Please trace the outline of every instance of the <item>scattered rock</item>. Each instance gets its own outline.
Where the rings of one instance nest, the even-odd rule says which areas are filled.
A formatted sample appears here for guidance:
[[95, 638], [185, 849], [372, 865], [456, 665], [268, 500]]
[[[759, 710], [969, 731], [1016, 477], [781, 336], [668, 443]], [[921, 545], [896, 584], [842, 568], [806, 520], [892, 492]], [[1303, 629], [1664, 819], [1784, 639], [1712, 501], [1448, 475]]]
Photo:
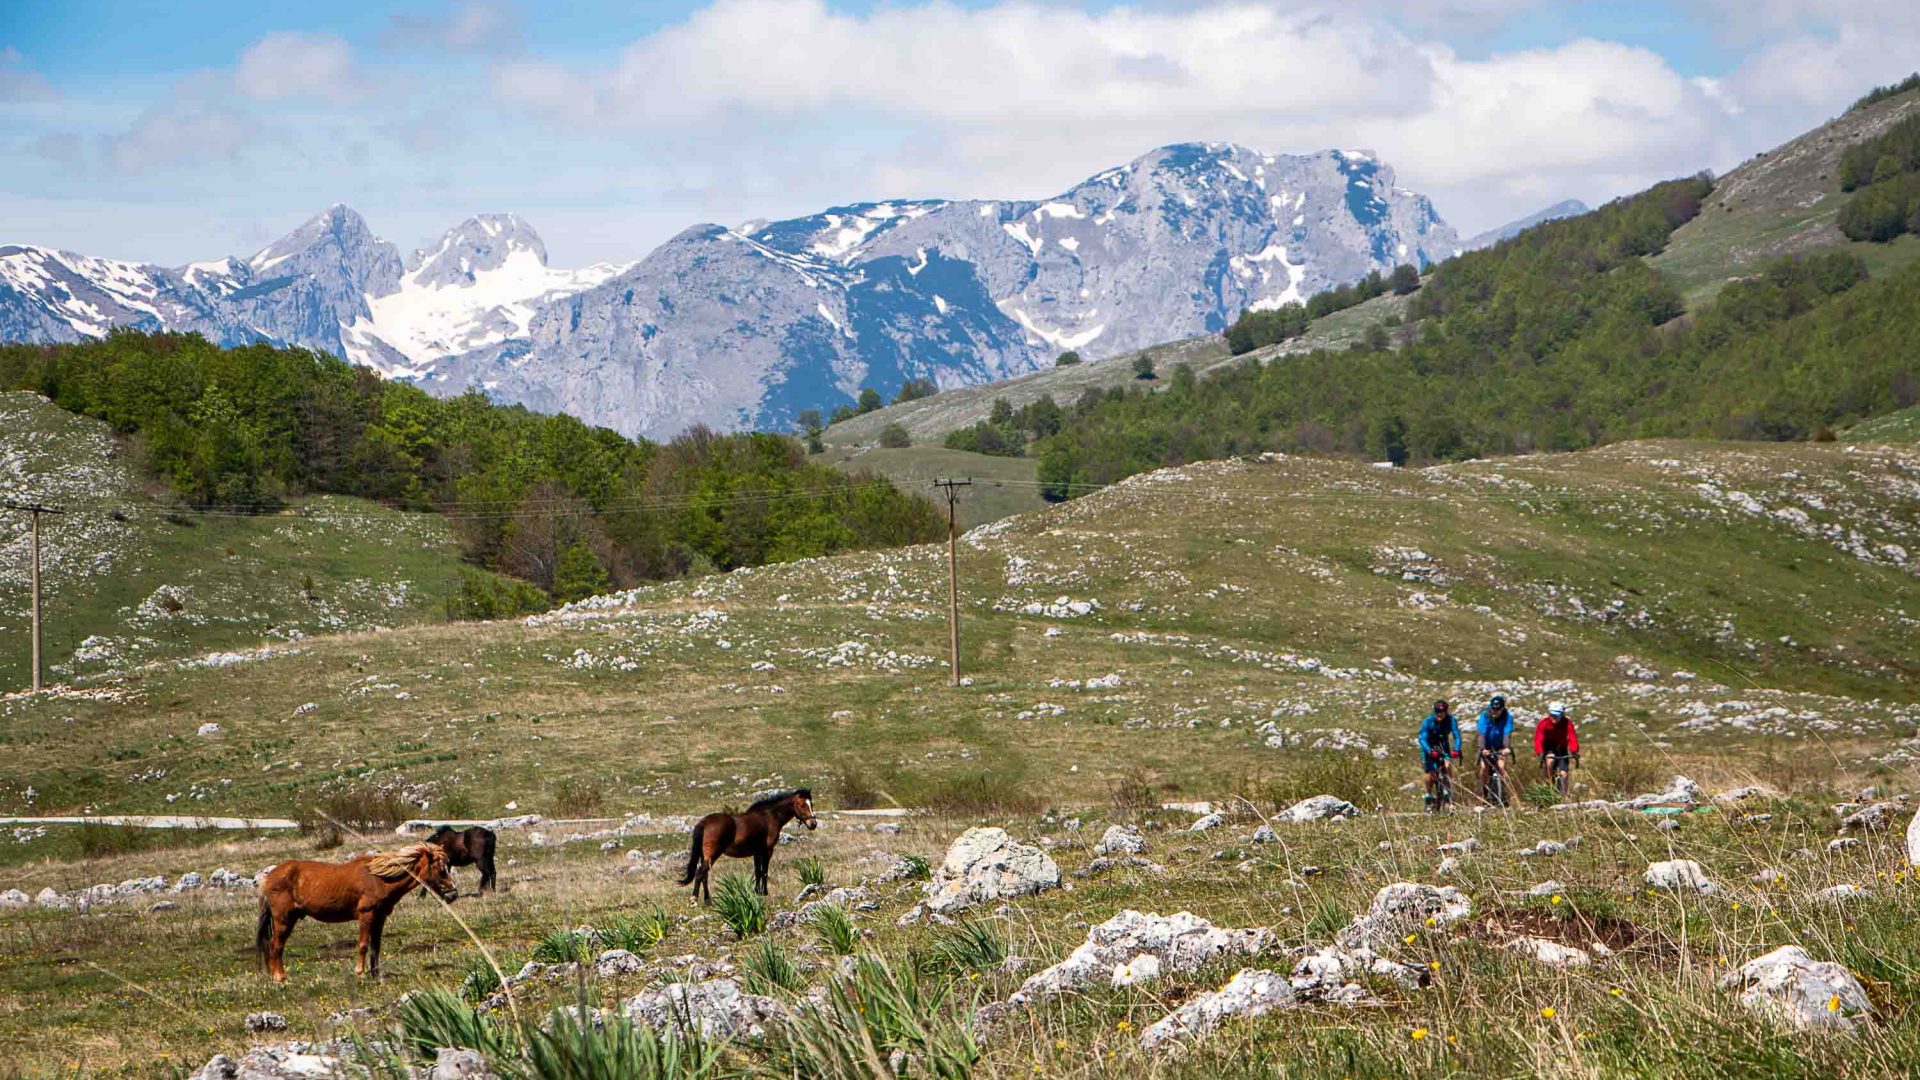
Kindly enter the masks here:
[[1209, 813], [1194, 821], [1188, 830], [1192, 832], [1199, 832], [1208, 831], [1221, 826], [1225, 823], [1224, 817], [1218, 813]]
[[354, 1075], [346, 1059], [347, 1049], [337, 1044], [294, 1043], [254, 1046], [237, 1062], [224, 1055], [216, 1055], [190, 1076], [190, 1080], [316, 1080]]
[[623, 1011], [628, 1018], [658, 1028], [673, 1025], [696, 1028], [704, 1037], [764, 1039], [767, 1024], [788, 1015], [788, 1009], [777, 1000], [747, 993], [734, 980], [721, 978], [697, 983], [670, 983], [661, 989], [640, 994], [624, 1002]]
[[1353, 1004], [1369, 999], [1366, 989], [1353, 981], [1362, 975], [1388, 979], [1409, 990], [1417, 989], [1424, 984], [1424, 975], [1414, 968], [1379, 956], [1372, 949], [1364, 947], [1349, 949], [1327, 946], [1296, 950], [1293, 955], [1298, 959], [1292, 971], [1292, 986], [1301, 996], [1339, 1003]]
[[244, 1021], [245, 1030], [256, 1033], [282, 1031], [287, 1030], [288, 1022], [284, 1016], [276, 1012], [264, 1011], [248, 1013]]
[[1475, 837], [1470, 836], [1461, 841], [1439, 845], [1437, 850], [1443, 854], [1450, 854], [1463, 855], [1477, 851], [1480, 845]]
[[1289, 981], [1277, 972], [1248, 968], [1240, 971], [1220, 989], [1197, 996], [1166, 1017], [1147, 1028], [1140, 1037], [1139, 1044], [1144, 1050], [1156, 1050], [1175, 1042], [1200, 1038], [1212, 1033], [1228, 1017], [1256, 1017], [1276, 1009], [1290, 1007], [1296, 1003], [1296, 997]]
[[598, 975], [604, 978], [626, 975], [640, 974], [647, 970], [646, 964], [640, 957], [625, 949], [610, 949], [601, 953], [595, 961], [595, 968]]
[[1441, 860], [1436, 869], [1437, 875], [1443, 877], [1452, 876], [1458, 872], [1460, 864], [1459, 859], [1454, 856], [1446, 856]]
[[1152, 954], [1140, 954], [1114, 968], [1111, 983], [1114, 988], [1120, 988], [1157, 980], [1161, 973], [1161, 966], [1158, 957]]
[[1650, 864], [1643, 874], [1643, 881], [1651, 887], [1711, 894], [1719, 892], [1719, 886], [1708, 879], [1698, 863], [1691, 860], [1671, 860]]
[[935, 914], [948, 914], [985, 902], [1034, 894], [1061, 885], [1058, 867], [1041, 849], [1014, 841], [1002, 828], [977, 826], [957, 837], [928, 885], [921, 908]]
[[1270, 826], [1263, 824], [1254, 831], [1249, 838], [1251, 843], [1264, 844], [1277, 842], [1277, 835]]
[[1740, 991], [1741, 1001], [1751, 1010], [1800, 1030], [1850, 1030], [1873, 1010], [1862, 984], [1845, 967], [1829, 961], [1813, 961], [1802, 947], [1788, 944], [1755, 959], [1721, 978], [1721, 988]]
[[1870, 891], [1860, 886], [1849, 883], [1842, 883], [1830, 887], [1821, 891], [1820, 898], [1828, 902], [1838, 903], [1867, 896]]
[[1135, 855], [1143, 854], [1147, 849], [1146, 839], [1137, 827], [1115, 825], [1108, 828], [1094, 849], [1096, 855], [1126, 854]]
[[1578, 968], [1592, 966], [1591, 956], [1581, 949], [1539, 937], [1519, 937], [1508, 943], [1507, 948], [1526, 956], [1546, 966], [1558, 968]]
[[437, 1049], [435, 1061], [426, 1072], [425, 1080], [493, 1080], [495, 1075], [485, 1058], [475, 1050], [463, 1048], [443, 1047]]
[[209, 736], [219, 734], [222, 730], [220, 724], [213, 722], [207, 722], [200, 725], [196, 730], [196, 734], [200, 736]]
[[1471, 902], [1465, 893], [1453, 886], [1436, 886], [1400, 881], [1384, 887], [1375, 896], [1368, 911], [1336, 935], [1336, 943], [1345, 948], [1377, 947], [1396, 939], [1408, 926], [1425, 925], [1430, 919], [1434, 927], [1443, 926], [1467, 917], [1471, 911]]
[[1892, 825], [1897, 815], [1904, 808], [1897, 802], [1878, 802], [1848, 814], [1841, 822], [1841, 831], [1846, 832], [1877, 832], [1884, 831]]
[[1126, 909], [1103, 923], [1090, 929], [1084, 942], [1064, 960], [1029, 977], [1007, 1001], [1021, 1007], [1042, 998], [1094, 985], [1119, 965], [1135, 963], [1142, 955], [1156, 959], [1159, 974], [1183, 974], [1227, 956], [1260, 954], [1273, 944], [1272, 933], [1263, 929], [1223, 929], [1185, 910], [1168, 917]]
[[1551, 880], [1535, 885], [1526, 890], [1526, 896], [1539, 898], [1563, 894], [1565, 890], [1565, 886], [1557, 880]]
[[1830, 854], [1839, 854], [1860, 846], [1862, 842], [1858, 837], [1841, 837], [1830, 841], [1826, 846], [1826, 851]]
[[1361, 813], [1353, 804], [1329, 795], [1317, 795], [1296, 803], [1281, 814], [1282, 820], [1294, 823], [1301, 823], [1357, 817]]
[[1920, 867], [1920, 812], [1917, 812], [1908, 827], [1906, 841], [1908, 861], [1911, 866]]

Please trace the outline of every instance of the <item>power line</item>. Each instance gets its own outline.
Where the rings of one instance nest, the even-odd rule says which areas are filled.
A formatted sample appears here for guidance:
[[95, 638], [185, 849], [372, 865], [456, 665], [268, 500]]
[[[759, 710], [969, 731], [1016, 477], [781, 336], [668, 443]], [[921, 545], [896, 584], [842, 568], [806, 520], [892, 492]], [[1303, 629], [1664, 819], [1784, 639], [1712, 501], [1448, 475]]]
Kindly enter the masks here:
[[42, 688], [42, 613], [40, 579], [40, 519], [42, 515], [60, 515], [64, 510], [38, 504], [3, 501], [0, 506], [8, 510], [28, 513], [30, 518], [30, 584], [32, 600], [31, 605], [31, 690], [37, 694]]

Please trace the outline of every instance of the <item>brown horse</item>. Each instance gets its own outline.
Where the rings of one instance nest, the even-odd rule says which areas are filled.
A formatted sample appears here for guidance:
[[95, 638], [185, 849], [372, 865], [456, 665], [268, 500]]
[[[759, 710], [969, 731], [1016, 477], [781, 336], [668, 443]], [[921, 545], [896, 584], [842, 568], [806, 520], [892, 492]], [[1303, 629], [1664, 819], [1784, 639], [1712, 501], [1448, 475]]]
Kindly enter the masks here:
[[495, 833], [483, 826], [473, 826], [464, 830], [455, 830], [452, 826], [442, 824], [426, 841], [441, 847], [446, 853], [449, 867], [477, 865], [481, 874], [477, 891], [482, 893], [495, 891], [495, 869], [494, 854], [496, 843]]
[[423, 885], [449, 904], [458, 894], [448, 869], [446, 852], [434, 844], [418, 843], [396, 850], [360, 856], [339, 864], [295, 859], [275, 866], [262, 881], [255, 947], [274, 982], [285, 982], [284, 947], [296, 922], [304, 916], [332, 924], [357, 919], [359, 924], [357, 975], [377, 975], [384, 923], [396, 904], [417, 885]]
[[711, 813], [698, 821], [693, 829], [688, 864], [680, 885], [693, 884], [696, 900], [704, 894], [706, 903], [712, 903], [708, 877], [714, 862], [723, 855], [742, 858], [751, 857], [754, 862], [754, 887], [759, 894], [767, 895], [767, 873], [771, 856], [786, 823], [798, 817], [810, 831], [818, 826], [812, 809], [810, 789], [802, 788], [792, 792], [771, 794], [755, 801], [744, 813]]

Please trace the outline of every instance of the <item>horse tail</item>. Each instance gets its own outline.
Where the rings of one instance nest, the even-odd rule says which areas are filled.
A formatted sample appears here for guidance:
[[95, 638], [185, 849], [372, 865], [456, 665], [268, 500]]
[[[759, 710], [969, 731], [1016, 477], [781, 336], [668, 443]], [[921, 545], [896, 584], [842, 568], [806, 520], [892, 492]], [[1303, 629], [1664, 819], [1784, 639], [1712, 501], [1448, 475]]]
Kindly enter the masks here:
[[702, 820], [696, 824], [692, 831], [688, 863], [684, 874], [679, 884], [683, 886], [693, 882], [699, 868], [702, 857], [702, 835], [706, 822]]
[[258, 960], [263, 964], [266, 960], [273, 924], [272, 912], [266, 896], [260, 897], [256, 928], [255, 949]]

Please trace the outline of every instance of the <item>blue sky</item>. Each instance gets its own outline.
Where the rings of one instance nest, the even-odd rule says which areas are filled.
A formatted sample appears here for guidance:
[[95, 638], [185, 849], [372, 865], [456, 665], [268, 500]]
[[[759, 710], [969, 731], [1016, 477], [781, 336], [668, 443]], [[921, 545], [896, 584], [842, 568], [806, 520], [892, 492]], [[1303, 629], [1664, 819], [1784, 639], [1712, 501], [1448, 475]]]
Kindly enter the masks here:
[[473, 212], [515, 210], [541, 230], [556, 265], [635, 259], [684, 226], [804, 213], [835, 203], [896, 197], [1039, 197], [1168, 141], [1229, 139], [1270, 152], [1370, 147], [1466, 234], [1570, 196], [1597, 202], [1668, 175], [1729, 166], [1834, 114], [1860, 92], [1920, 67], [1920, 5], [1872, 0], [1629, 0], [1380, 0], [1374, 3], [834, 3], [800, 0], [520, 5], [504, 0], [410, 4], [70, 2], [0, 4], [0, 219], [0, 238], [173, 264], [253, 251], [334, 201], [355, 206], [381, 234], [410, 249]]

